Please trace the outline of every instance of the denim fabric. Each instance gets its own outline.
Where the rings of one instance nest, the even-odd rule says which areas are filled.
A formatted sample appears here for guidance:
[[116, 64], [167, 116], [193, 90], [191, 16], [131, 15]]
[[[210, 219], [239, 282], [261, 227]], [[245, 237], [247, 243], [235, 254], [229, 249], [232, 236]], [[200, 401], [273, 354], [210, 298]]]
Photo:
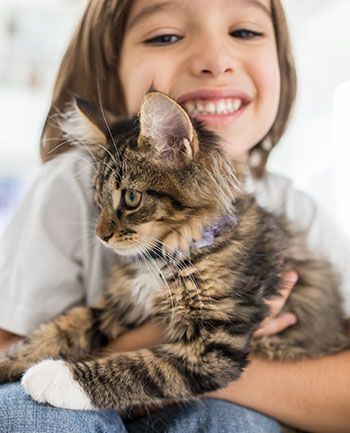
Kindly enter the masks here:
[[223, 401], [212, 399], [205, 399], [201, 401], [169, 407], [134, 421], [123, 421], [115, 411], [75, 411], [59, 409], [46, 405], [36, 403], [30, 397], [26, 396], [18, 383], [0, 385], [0, 433], [153, 433], [277, 433], [281, 432], [279, 424], [272, 419], [249, 409]]

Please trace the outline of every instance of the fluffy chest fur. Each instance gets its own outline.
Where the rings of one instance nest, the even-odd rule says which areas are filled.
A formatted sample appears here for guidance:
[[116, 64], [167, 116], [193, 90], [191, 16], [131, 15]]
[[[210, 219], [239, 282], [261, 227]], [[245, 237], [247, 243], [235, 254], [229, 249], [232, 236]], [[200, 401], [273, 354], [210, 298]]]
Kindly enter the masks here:
[[125, 296], [128, 297], [133, 306], [130, 311], [129, 318], [130, 323], [141, 323], [151, 316], [155, 308], [156, 300], [163, 292], [166, 286], [166, 272], [167, 268], [165, 263], [160, 260], [147, 260], [140, 258], [134, 258], [121, 266], [118, 266], [114, 271], [110, 283], [110, 289], [111, 297], [113, 292], [117, 291], [121, 293], [126, 290]]
[[[216, 327], [236, 327], [237, 332], [251, 334], [267, 313], [267, 307], [263, 304], [263, 299], [277, 294], [279, 289], [279, 274], [291, 264], [285, 253], [286, 235], [281, 228], [274, 227], [275, 241], [271, 242], [266, 235], [272, 228], [268, 219], [257, 225], [252, 224], [258, 218], [259, 210], [251, 196], [237, 205], [237, 213], [242, 213], [237, 223], [230, 219], [215, 232], [215, 237], [209, 244], [198, 242], [194, 243], [188, 254], [163, 252], [157, 257], [136, 257], [115, 268], [107, 289], [107, 302], [103, 306], [101, 318], [102, 323], [110, 324], [115, 316], [126, 329], [134, 328], [147, 320], [157, 317], [165, 322], [170, 340], [175, 340], [184, 334], [189, 341], [197, 338], [200, 329], [212, 330]], [[249, 225], [254, 226], [254, 233], [246, 234]]]

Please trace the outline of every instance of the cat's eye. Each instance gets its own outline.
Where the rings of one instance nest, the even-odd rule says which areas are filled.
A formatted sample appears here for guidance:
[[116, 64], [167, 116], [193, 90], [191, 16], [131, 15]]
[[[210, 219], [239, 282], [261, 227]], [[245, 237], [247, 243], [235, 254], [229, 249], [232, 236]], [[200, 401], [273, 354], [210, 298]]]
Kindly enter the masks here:
[[141, 203], [142, 195], [143, 194], [139, 192], [134, 190], [125, 190], [123, 194], [124, 203], [127, 209], [132, 210], [136, 209]]

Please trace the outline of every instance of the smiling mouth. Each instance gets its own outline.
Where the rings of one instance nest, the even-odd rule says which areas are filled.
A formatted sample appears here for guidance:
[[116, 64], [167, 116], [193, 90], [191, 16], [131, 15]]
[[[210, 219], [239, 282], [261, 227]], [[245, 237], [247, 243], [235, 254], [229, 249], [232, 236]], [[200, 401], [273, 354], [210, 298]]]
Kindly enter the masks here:
[[183, 106], [187, 112], [191, 116], [216, 115], [231, 115], [235, 113], [240, 110], [243, 105], [243, 100], [239, 98], [234, 98], [226, 97], [228, 98], [212, 99], [196, 99], [184, 102]]

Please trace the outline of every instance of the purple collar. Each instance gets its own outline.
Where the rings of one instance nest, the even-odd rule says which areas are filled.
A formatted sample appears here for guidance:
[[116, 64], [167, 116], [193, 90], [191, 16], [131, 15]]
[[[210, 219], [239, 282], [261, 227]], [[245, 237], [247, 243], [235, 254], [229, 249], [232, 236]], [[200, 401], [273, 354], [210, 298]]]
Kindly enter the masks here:
[[237, 225], [237, 218], [233, 215], [226, 215], [221, 217], [214, 223], [208, 226], [203, 228], [202, 233], [202, 237], [200, 240], [193, 242], [191, 248], [198, 249], [212, 245], [216, 236], [217, 236], [223, 227], [229, 224], [233, 226]]
[[[207, 226], [202, 229], [202, 237], [198, 241], [194, 241], [191, 246], [191, 250], [195, 249], [199, 249], [210, 246], [214, 243], [215, 237], [217, 237], [223, 227], [229, 225], [233, 227], [237, 224], [237, 218], [233, 215], [226, 215], [221, 217], [215, 222]], [[176, 249], [172, 254], [168, 253], [164, 256], [162, 250], [161, 246], [155, 246], [152, 250], [148, 251], [148, 257], [153, 259], [157, 259], [162, 258], [162, 260], [166, 259], [168, 261], [180, 257], [184, 260], [185, 256], [179, 253]]]

